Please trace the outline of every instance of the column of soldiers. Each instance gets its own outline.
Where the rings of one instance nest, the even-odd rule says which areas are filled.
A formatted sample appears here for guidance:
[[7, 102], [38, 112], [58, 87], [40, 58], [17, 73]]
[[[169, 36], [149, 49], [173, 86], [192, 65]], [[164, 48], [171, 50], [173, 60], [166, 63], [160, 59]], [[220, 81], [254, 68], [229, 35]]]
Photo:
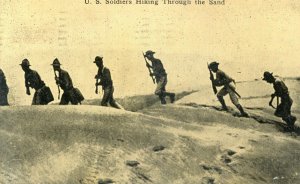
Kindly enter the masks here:
[[[241, 116], [246, 117], [250, 117], [244, 110], [238, 99], [240, 96], [236, 91], [235, 80], [221, 70], [219, 68], [219, 63], [215, 61], [209, 64], [208, 67], [211, 73], [210, 79], [215, 93], [224, 111], [228, 111], [228, 108], [223, 97], [229, 94], [231, 101], [237, 108], [240, 112]], [[269, 105], [273, 107], [272, 103], [275, 97], [279, 100], [280, 97], [281, 102], [276, 108], [275, 115], [282, 118], [282, 120], [286, 122], [288, 126], [293, 126], [297, 118], [291, 114], [291, 109], [293, 102], [289, 94], [289, 90], [283, 81], [273, 76], [272, 72], [264, 72], [263, 76], [263, 80], [273, 85], [275, 92], [271, 95], [271, 99]], [[74, 87], [72, 80], [68, 72], [62, 69], [60, 61], [56, 58], [51, 65], [53, 66], [55, 76], [55, 80], [58, 87], [59, 93], [60, 105], [66, 105], [70, 103], [74, 105], [82, 104], [80, 103], [85, 99], [79, 89]], [[31, 96], [30, 88], [34, 88], [35, 92], [33, 96], [32, 105], [46, 105], [54, 100], [51, 90], [44, 82], [36, 71], [31, 69], [28, 59], [24, 59], [20, 65], [25, 73], [25, 80], [26, 94]], [[153, 56], [156, 53], [150, 50], [145, 53], [146, 66], [149, 68], [150, 75], [154, 83], [156, 82], [157, 86], [154, 93], [159, 97], [161, 104], [166, 104], [166, 100], [165, 97], [169, 97], [172, 104], [175, 100], [175, 93], [169, 92], [166, 91], [167, 79], [167, 74], [161, 61]], [[120, 109], [121, 107], [115, 100], [113, 96], [114, 90], [113, 82], [110, 71], [107, 67], [104, 66], [103, 57], [96, 56], [94, 62], [99, 70], [95, 76], [96, 82], [96, 94], [98, 94], [98, 86], [101, 86], [103, 91], [103, 96], [101, 102], [101, 106], [107, 106], [109, 104], [114, 108]], [[3, 71], [0, 68], [0, 106], [8, 105], [7, 95], [9, 91]], [[60, 89], [64, 90], [62, 96], [60, 99]], [[147, 58], [151, 62], [151, 66], [147, 61]], [[217, 87], [222, 87], [218, 92]], [[215, 73], [216, 78], [215, 79], [213, 73]]]

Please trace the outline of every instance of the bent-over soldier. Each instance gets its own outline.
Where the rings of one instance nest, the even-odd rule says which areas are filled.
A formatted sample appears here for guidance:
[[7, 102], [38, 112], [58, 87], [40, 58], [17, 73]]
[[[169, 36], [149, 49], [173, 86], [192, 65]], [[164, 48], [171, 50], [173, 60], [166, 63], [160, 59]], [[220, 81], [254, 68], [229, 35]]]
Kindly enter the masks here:
[[114, 90], [113, 82], [111, 76], [110, 70], [106, 67], [104, 67], [103, 62], [103, 57], [97, 56], [96, 56], [94, 62], [98, 68], [98, 71], [96, 75], [95, 74], [96, 84], [95, 83], [96, 87], [97, 88], [96, 93], [98, 93], [98, 86], [101, 85], [102, 87], [103, 93], [104, 91], [103, 97], [101, 102], [101, 106], [107, 106], [108, 102], [112, 107], [119, 109], [121, 109], [121, 108], [116, 102], [113, 96]]
[[209, 64], [209, 68], [216, 74], [216, 78], [215, 80], [212, 76], [210, 79], [214, 85], [218, 87], [222, 87], [222, 89], [218, 92], [217, 93], [217, 97], [221, 104], [223, 110], [227, 111], [228, 109], [226, 105], [225, 101], [223, 97], [229, 94], [231, 101], [238, 109], [240, 111], [241, 115], [247, 117], [248, 115], [244, 110], [239, 101], [237, 96], [238, 94], [235, 90], [235, 80], [228, 75], [226, 73], [219, 69], [219, 63], [215, 61]]
[[156, 53], [150, 50], [145, 53], [145, 57], [149, 60], [150, 60], [152, 64], [151, 66], [148, 62], [147, 65], [147, 67], [152, 69], [153, 73], [149, 74], [152, 76], [154, 76], [156, 81], [157, 85], [155, 92], [155, 95], [159, 96], [160, 101], [161, 99], [161, 104], [166, 104], [166, 102], [165, 97], [168, 96], [170, 97], [170, 100], [172, 104], [175, 100], [175, 93], [169, 92], [166, 91], [167, 79], [167, 74], [161, 61], [161, 60], [154, 58], [154, 54]]
[[3, 73], [2, 69], [0, 69], [0, 106], [4, 106], [9, 105], [8, 103], [7, 94], [8, 96], [9, 89], [6, 82], [6, 78], [4, 72]]
[[35, 93], [32, 101], [32, 105], [46, 105], [50, 102], [54, 100], [52, 93], [49, 87], [46, 86], [44, 82], [41, 78], [37, 71], [30, 69], [30, 64], [28, 60], [29, 59], [24, 59], [20, 65], [25, 73], [25, 81], [26, 93], [27, 95], [31, 95], [29, 87], [35, 89]]
[[275, 97], [280, 98], [281, 101], [280, 104], [277, 104], [276, 110], [274, 114], [278, 117], [281, 117], [283, 121], [285, 121], [286, 122], [288, 126], [293, 126], [296, 120], [296, 117], [292, 115], [291, 114], [291, 109], [293, 102], [293, 101], [290, 96], [289, 93], [288, 87], [285, 84], [280, 78], [276, 77], [273, 76], [273, 73], [267, 71], [262, 75], [264, 76], [263, 79], [264, 80], [268, 83], [273, 84], [273, 87], [275, 91], [271, 96], [271, 101], [270, 99], [269, 105], [273, 107], [272, 102]]
[[61, 65], [58, 59], [56, 58], [51, 65], [53, 66], [54, 72], [58, 71], [58, 76], [55, 76], [55, 79], [56, 83], [64, 92], [61, 98], [60, 105], [67, 105], [71, 102], [72, 105], [76, 105], [82, 103], [80, 102], [84, 100], [84, 98], [81, 93], [77, 88], [74, 88], [72, 80], [68, 72], [62, 69], [61, 70]]

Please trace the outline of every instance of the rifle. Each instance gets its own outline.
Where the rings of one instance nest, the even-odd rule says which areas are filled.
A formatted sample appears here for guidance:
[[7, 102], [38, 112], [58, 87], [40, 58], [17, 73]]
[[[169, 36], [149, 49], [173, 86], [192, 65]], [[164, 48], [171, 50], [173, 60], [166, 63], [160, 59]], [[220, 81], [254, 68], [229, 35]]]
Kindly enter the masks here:
[[98, 94], [98, 78], [96, 78], [96, 88], [95, 93]]
[[142, 52], [144, 58], [146, 63], [146, 65], [150, 74], [151, 77], [154, 84], [155, 84], [155, 80], [152, 74], [153, 74], [150, 68], [150, 67], [147, 66], [148, 65], [150, 64], [148, 63], [144, 53]]
[[209, 69], [209, 64], [207, 63], [208, 68], [210, 73], [210, 78], [213, 90], [214, 94], [218, 93], [217, 92], [217, 89], [213, 82], [214, 78], [213, 74], [210, 68]]
[[231, 89], [239, 98], [241, 98], [240, 94], [237, 92], [236, 91], [236, 90], [229, 85], [226, 86]]
[[[56, 82], [58, 89], [58, 101], [60, 98], [60, 87], [58, 83]], [[57, 74], [56, 74], [55, 70], [53, 70], [54, 72], [55, 78], [57, 78]]]
[[[275, 95], [274, 97], [272, 94], [271, 99], [269, 103], [269, 107], [270, 106], [275, 109], [278, 109], [274, 107], [273, 104], [272, 104], [275, 97]], [[277, 96], [276, 95], [277, 99], [277, 108], [279, 104], [279, 97]]]

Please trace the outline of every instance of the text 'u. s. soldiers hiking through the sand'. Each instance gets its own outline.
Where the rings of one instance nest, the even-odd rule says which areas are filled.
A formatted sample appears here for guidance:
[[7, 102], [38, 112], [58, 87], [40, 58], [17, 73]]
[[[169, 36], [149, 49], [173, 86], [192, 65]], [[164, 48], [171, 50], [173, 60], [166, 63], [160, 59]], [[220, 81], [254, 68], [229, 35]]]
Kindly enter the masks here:
[[27, 59], [24, 59], [20, 65], [25, 73], [25, 81], [26, 93], [27, 95], [31, 95], [29, 87], [35, 89], [35, 93], [32, 101], [32, 105], [46, 105], [50, 102], [54, 100], [52, 93], [49, 87], [46, 86], [44, 82], [41, 78], [39, 74], [35, 71], [31, 69], [30, 68], [31, 65]]
[[80, 103], [85, 99], [79, 90], [80, 89], [74, 88], [72, 80], [68, 72], [62, 69], [61, 70], [61, 65], [58, 59], [56, 58], [51, 65], [53, 66], [54, 72], [58, 71], [58, 77], [55, 72], [55, 79], [56, 83], [64, 92], [61, 98], [60, 105], [68, 105], [70, 101], [72, 105], [82, 104]]
[[3, 73], [2, 69], [0, 69], [0, 106], [5, 106], [9, 105], [8, 102], [7, 96], [8, 96], [9, 89], [6, 82], [6, 78], [4, 72]]
[[[248, 115], [240, 104], [238, 99], [238, 95], [240, 98], [240, 96], [235, 90], [235, 80], [228, 76], [226, 73], [219, 69], [219, 63], [214, 61], [215, 62], [210, 63], [208, 67], [209, 67], [210, 73], [211, 71], [214, 72], [216, 74], [216, 78], [215, 80], [212, 74], [210, 75], [210, 79], [212, 82], [214, 89], [215, 94], [216, 92], [217, 97], [221, 104], [223, 110], [227, 111], [228, 109], [226, 105], [225, 101], [223, 97], [228, 94], [229, 94], [231, 100], [233, 104], [237, 107], [243, 117], [248, 117]], [[217, 93], [216, 87], [224, 87], [218, 92]]]
[[[288, 88], [282, 80], [272, 75], [274, 74], [267, 71], [265, 72], [264, 73], [263, 80], [271, 84], [273, 84], [273, 87], [275, 91], [271, 96], [271, 99], [269, 103], [270, 106], [276, 109], [275, 113], [274, 113], [277, 117], [281, 117], [283, 121], [285, 121], [286, 122], [288, 126], [293, 126], [296, 120], [296, 117], [291, 115], [291, 109], [293, 102], [289, 94]], [[277, 97], [277, 107], [275, 108], [272, 103], [275, 97]], [[278, 105], [279, 97], [281, 101]]]
[[113, 82], [111, 76], [110, 70], [106, 67], [104, 67], [103, 62], [103, 57], [97, 56], [96, 56], [94, 62], [98, 68], [98, 71], [96, 75], [95, 76], [96, 82], [95, 87], [96, 85], [96, 94], [98, 94], [98, 86], [101, 85], [104, 94], [101, 102], [101, 106], [107, 106], [108, 102], [112, 107], [119, 109], [122, 109], [122, 107], [117, 104], [113, 96], [114, 90]]
[[161, 60], [154, 58], [154, 54], [156, 53], [150, 50], [145, 53], [144, 57], [151, 61], [152, 65], [151, 65], [147, 62], [146, 61], [146, 66], [151, 69], [152, 69], [153, 72], [150, 72], [150, 76], [152, 77], [154, 76], [156, 80], [157, 86], [156, 91], [155, 89], [155, 94], [158, 95], [161, 101], [161, 104], [166, 104], [166, 102], [165, 97], [168, 96], [170, 97], [170, 100], [172, 104], [175, 100], [175, 93], [168, 92], [166, 91], [167, 79], [167, 74], [165, 70], [161, 61]]

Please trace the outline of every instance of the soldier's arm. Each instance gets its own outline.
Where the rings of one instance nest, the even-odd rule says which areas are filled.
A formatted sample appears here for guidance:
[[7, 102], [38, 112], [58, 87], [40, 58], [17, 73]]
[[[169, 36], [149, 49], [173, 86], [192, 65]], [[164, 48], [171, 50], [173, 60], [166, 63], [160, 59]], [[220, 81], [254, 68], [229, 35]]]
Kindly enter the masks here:
[[153, 68], [147, 61], [146, 66], [149, 68]]
[[218, 71], [216, 75], [216, 80], [214, 82], [215, 85], [217, 86], [221, 86], [228, 85], [230, 82], [235, 81], [230, 77], [226, 74], [226, 73], [222, 71]]
[[31, 95], [30, 94], [29, 84], [28, 77], [25, 73], [24, 77], [25, 75], [25, 81], [26, 93], [27, 95]]
[[111, 81], [112, 79], [111, 78], [111, 74], [109, 69], [105, 69], [103, 72], [103, 77], [100, 82], [102, 84], [100, 85], [105, 85]]
[[223, 72], [218, 71], [216, 74], [216, 79], [212, 80], [212, 81], [214, 85], [219, 87], [224, 85], [223, 77], [224, 78]]
[[275, 92], [270, 96], [275, 96], [273, 97], [277, 96], [281, 95], [279, 94], [281, 90], [282, 91], [284, 86], [281, 81], [275, 81], [274, 86]]
[[63, 83], [65, 84], [66, 88], [70, 88], [71, 87], [71, 83], [70, 79], [71, 81], [70, 75], [66, 72], [63, 78]]
[[3, 71], [0, 69], [0, 83], [2, 84], [6, 83], [6, 79]]

